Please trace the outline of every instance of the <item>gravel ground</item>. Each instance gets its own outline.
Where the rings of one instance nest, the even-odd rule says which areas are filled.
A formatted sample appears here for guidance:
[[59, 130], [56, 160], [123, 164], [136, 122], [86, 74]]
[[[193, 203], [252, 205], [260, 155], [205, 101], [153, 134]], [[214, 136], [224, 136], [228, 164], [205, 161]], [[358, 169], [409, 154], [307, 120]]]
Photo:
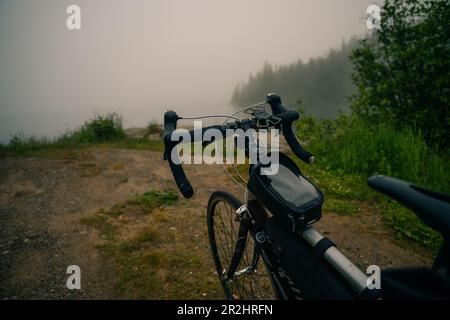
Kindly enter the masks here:
[[[97, 299], [126, 298], [126, 296], [118, 296], [114, 288], [116, 280], [114, 261], [100, 252], [96, 247], [98, 234], [79, 222], [81, 216], [102, 208], [109, 208], [151, 188], [175, 187], [167, 165], [162, 161], [160, 153], [148, 151], [94, 148], [82, 152], [75, 157], [71, 155], [54, 158], [12, 158], [0, 159], [0, 299]], [[392, 232], [385, 229], [379, 214], [368, 207], [356, 216], [341, 216], [325, 213], [317, 228], [333, 240], [345, 254], [363, 268], [376, 263], [382, 267], [431, 264], [431, 257], [427, 251], [402, 247], [394, 239]], [[192, 201], [192, 210], [201, 208], [204, 213], [209, 194], [216, 189], [238, 190], [225, 177], [217, 166], [190, 166], [186, 171], [196, 188], [197, 194]], [[82, 290], [68, 290], [65, 285], [67, 277], [66, 270], [69, 265], [79, 265], [82, 271]], [[183, 217], [189, 220], [189, 213]]]

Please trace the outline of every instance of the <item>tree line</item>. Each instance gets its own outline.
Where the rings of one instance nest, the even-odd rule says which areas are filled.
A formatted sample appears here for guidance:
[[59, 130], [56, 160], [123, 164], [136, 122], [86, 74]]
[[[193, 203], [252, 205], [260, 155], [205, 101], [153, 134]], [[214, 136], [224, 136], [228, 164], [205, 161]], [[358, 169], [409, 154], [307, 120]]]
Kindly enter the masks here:
[[351, 81], [352, 65], [349, 56], [357, 42], [356, 37], [347, 42], [343, 41], [341, 47], [337, 49], [331, 49], [325, 56], [311, 59], [306, 63], [300, 60], [290, 64], [274, 67], [266, 61], [262, 69], [254, 75], [250, 75], [247, 82], [239, 83], [234, 90], [231, 101], [232, 105], [239, 106], [259, 102], [269, 92], [275, 92], [281, 95], [285, 104], [292, 108], [302, 107], [306, 112], [322, 117], [335, 117], [340, 111], [349, 112], [349, 106], [348, 97], [354, 93], [354, 88]]
[[260, 101], [265, 94], [272, 91], [279, 93], [284, 99], [285, 104], [291, 107], [300, 107], [308, 113], [324, 118], [334, 118], [340, 111], [349, 112], [370, 124], [390, 123], [399, 128], [412, 129], [418, 134], [424, 137], [430, 147], [447, 150], [450, 146], [450, 0], [386, 0], [381, 11], [380, 29], [372, 32], [360, 39], [352, 39], [348, 42], [343, 42], [341, 48], [331, 50], [323, 57], [311, 59], [305, 63], [299, 60], [288, 65], [273, 67], [268, 63], [255, 75], [250, 75], [248, 81], [237, 85], [231, 99], [232, 104], [238, 106]]

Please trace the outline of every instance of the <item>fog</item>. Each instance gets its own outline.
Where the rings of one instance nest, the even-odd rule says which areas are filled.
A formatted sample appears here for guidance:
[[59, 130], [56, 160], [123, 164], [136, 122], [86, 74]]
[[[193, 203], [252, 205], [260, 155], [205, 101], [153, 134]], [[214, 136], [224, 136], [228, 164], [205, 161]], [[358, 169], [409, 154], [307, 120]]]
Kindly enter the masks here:
[[[39, 0], [0, 0], [0, 142], [6, 142], [12, 134], [21, 133], [27, 136], [53, 136], [77, 127], [96, 113], [115, 111], [124, 117], [126, 127], [144, 126], [151, 120], [161, 120], [165, 109], [175, 109], [180, 115], [198, 115], [229, 112], [231, 94], [236, 84], [261, 68], [265, 61], [278, 65], [322, 55], [330, 48], [339, 46], [343, 40], [366, 32], [365, 10], [372, 1], [360, 0], [156, 0]], [[66, 9], [71, 3], [81, 7], [81, 30], [68, 30], [66, 26]]]

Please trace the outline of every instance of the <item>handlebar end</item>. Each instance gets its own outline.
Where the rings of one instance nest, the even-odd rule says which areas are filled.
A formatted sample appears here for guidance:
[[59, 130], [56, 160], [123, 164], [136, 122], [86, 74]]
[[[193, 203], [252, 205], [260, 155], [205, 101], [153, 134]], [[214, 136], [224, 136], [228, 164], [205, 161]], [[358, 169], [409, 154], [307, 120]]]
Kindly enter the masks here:
[[266, 101], [269, 105], [274, 106], [274, 105], [276, 106], [281, 104], [281, 97], [275, 93], [270, 93], [266, 95]]
[[189, 188], [191, 189], [184, 192], [182, 192], [183, 196], [187, 199], [191, 198], [192, 197], [194, 193], [192, 188]]
[[167, 125], [172, 126], [174, 123], [176, 126], [176, 122], [180, 119], [181, 119], [177, 114], [176, 112], [172, 110], [169, 110], [165, 112], [164, 117], [164, 124]]

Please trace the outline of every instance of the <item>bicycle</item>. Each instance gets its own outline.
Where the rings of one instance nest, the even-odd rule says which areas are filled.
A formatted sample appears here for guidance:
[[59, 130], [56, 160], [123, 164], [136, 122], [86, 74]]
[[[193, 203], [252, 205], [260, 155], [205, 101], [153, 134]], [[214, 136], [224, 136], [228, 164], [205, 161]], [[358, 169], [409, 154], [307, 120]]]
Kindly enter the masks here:
[[[280, 151], [278, 173], [271, 176], [261, 174], [263, 163], [250, 164], [248, 172], [248, 181], [239, 175], [245, 182], [246, 205], [229, 192], [216, 191], [209, 198], [207, 213], [208, 234], [214, 262], [219, 279], [227, 299], [356, 299], [423, 298], [450, 298], [450, 236], [450, 196], [390, 177], [374, 176], [367, 181], [370, 186], [410, 208], [429, 226], [441, 233], [444, 239], [443, 245], [436, 258], [432, 268], [395, 269], [383, 271], [381, 278], [382, 288], [374, 283], [374, 279], [362, 271], [339, 251], [333, 242], [314, 229], [312, 225], [321, 218], [321, 209], [324, 199], [322, 192], [304, 175], [292, 159]], [[265, 102], [240, 109], [251, 117], [240, 119], [231, 114], [233, 122], [201, 128], [202, 133], [211, 128], [218, 129], [226, 139], [228, 129], [279, 129], [294, 155], [309, 165], [315, 160], [314, 156], [303, 148], [295, 136], [292, 125], [299, 117], [298, 113], [284, 107], [279, 96], [275, 94], [268, 94]], [[179, 120], [183, 119], [173, 111], [167, 111], [164, 116], [164, 159], [168, 161], [176, 183], [184, 197], [189, 198], [193, 196], [193, 189], [184, 172], [182, 165], [173, 160], [172, 152], [179, 142], [171, 138]], [[250, 150], [248, 140], [243, 151], [248, 156]], [[260, 107], [266, 104], [270, 106], [271, 114]], [[195, 130], [188, 132], [194, 142]], [[203, 141], [204, 146], [215, 141]], [[410, 283], [420, 284], [415, 286]]]

